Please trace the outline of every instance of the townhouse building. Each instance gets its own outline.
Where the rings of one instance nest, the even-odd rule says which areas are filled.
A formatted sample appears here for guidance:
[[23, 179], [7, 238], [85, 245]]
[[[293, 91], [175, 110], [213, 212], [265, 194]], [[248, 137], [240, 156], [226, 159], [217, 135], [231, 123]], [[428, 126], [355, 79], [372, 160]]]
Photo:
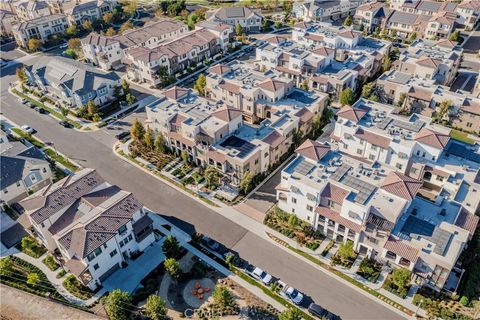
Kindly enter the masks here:
[[480, 1], [476, 0], [463, 0], [456, 8], [456, 12], [458, 16], [457, 22], [461, 25], [468, 29], [473, 30], [474, 26], [476, 25], [480, 18]]
[[13, 35], [12, 28], [14, 24], [18, 23], [18, 19], [17, 15], [10, 11], [5, 11], [7, 10], [0, 9], [0, 36], [3, 37], [12, 37]]
[[[242, 110], [217, 100], [213, 100], [202, 98], [185, 88], [175, 87], [165, 91], [160, 99], [147, 106], [147, 125], [153, 129], [163, 133], [167, 139], [169, 148], [179, 155], [183, 150], [187, 150], [191, 161], [203, 167], [214, 166], [226, 176], [232, 184], [238, 185], [241, 179], [247, 171], [256, 174], [264, 172], [282, 159], [292, 145], [294, 132], [299, 129], [305, 134], [310, 132], [313, 117], [316, 112], [321, 112], [317, 95], [309, 94], [305, 96], [312, 100], [301, 102], [303, 92], [297, 89], [292, 90], [293, 95], [271, 103], [268, 113], [268, 117], [258, 125], [252, 125], [244, 123]], [[220, 65], [211, 68], [225, 68]]]
[[85, 285], [94, 291], [110, 275], [122, 267], [122, 264], [143, 251], [155, 241], [155, 236], [153, 232], [153, 222], [141, 203], [135, 198], [133, 194], [107, 182], [93, 169], [83, 169], [78, 172], [44, 188], [19, 203], [25, 211], [19, 219], [24, 227], [38, 238], [47, 248], [51, 252], [55, 253], [64, 266]]
[[227, 6], [215, 10], [207, 11], [206, 14], [206, 18], [207, 22], [211, 22], [229, 25], [235, 28], [239, 24], [245, 32], [257, 32], [261, 31], [262, 23], [264, 17], [256, 10], [252, 8], [242, 6], [238, 7], [233, 7]]
[[28, 21], [33, 19], [42, 17], [47, 16], [51, 14], [49, 5], [47, 1], [37, 0], [30, 0], [28, 1], [20, 2], [16, 3], [16, 9], [15, 11], [19, 19], [23, 21]]
[[68, 26], [66, 15], [60, 14], [53, 14], [51, 15], [43, 16], [19, 23], [12, 27], [12, 32], [16, 42], [20, 46], [26, 48], [28, 45], [28, 40], [32, 38], [38, 39], [41, 43], [45, 43], [49, 38], [51, 36], [55, 34], [63, 34]]
[[377, 27], [379, 31], [385, 28], [386, 21], [390, 13], [390, 9], [382, 2], [372, 2], [361, 5], [357, 8], [354, 17], [354, 23], [359, 26], [362, 26], [363, 30], [369, 33], [373, 32]]
[[116, 1], [105, 0], [95, 0], [91, 1], [85, 2], [75, 5], [66, 11], [67, 17], [69, 24], [75, 24], [80, 26], [86, 21], [92, 21], [102, 19], [103, 15], [108, 12], [112, 12], [116, 4]]
[[335, 97], [339, 95], [342, 90], [349, 88], [355, 91], [360, 83], [372, 77], [380, 71], [384, 59], [389, 53], [391, 45], [387, 42], [378, 40], [363, 38], [362, 33], [341, 27], [334, 27], [330, 24], [302, 22], [295, 24], [292, 34], [292, 39], [288, 40], [278, 36], [267, 38], [265, 43], [256, 48], [256, 64], [263, 68], [269, 68], [274, 69], [285, 77], [292, 79], [298, 87], [306, 81], [309, 87], [328, 93]]
[[209, 60], [219, 53], [227, 50], [227, 45], [233, 33], [233, 27], [224, 24], [224, 30], [213, 29], [209, 29], [202, 27], [197, 27], [197, 29], [172, 40], [164, 42], [153, 48], [143, 47], [137, 47], [125, 50], [125, 62], [128, 66], [126, 71], [129, 78], [155, 86], [161, 83], [161, 79], [158, 73], [159, 68], [163, 66], [171, 74], [184, 71], [189, 67], [194, 67], [199, 64]]
[[305, 21], [326, 21], [337, 20], [349, 16], [353, 16], [358, 6], [370, 2], [367, 0], [357, 0], [353, 1], [341, 0], [310, 0], [306, 1], [300, 1], [294, 2], [292, 13], [298, 19]]
[[52, 174], [49, 163], [45, 159], [43, 154], [34, 146], [27, 147], [22, 143], [18, 141], [10, 141], [4, 131], [0, 130], [0, 164], [1, 168], [0, 172], [0, 202], [10, 205], [19, 201], [26, 197], [32, 192], [36, 191], [51, 183], [52, 179]]
[[147, 24], [141, 28], [127, 31], [121, 35], [117, 35], [111, 37], [93, 33], [82, 39], [82, 50], [86, 59], [94, 64], [104, 70], [109, 70], [122, 64], [125, 59], [125, 50], [140, 47], [153, 48], [170, 39], [175, 39], [188, 32], [188, 26], [179, 20], [165, 18], [158, 21]]
[[307, 141], [297, 149], [297, 157], [283, 169], [281, 181], [277, 188], [278, 207], [283, 210], [296, 215], [330, 238], [340, 242], [352, 241], [357, 252], [380, 261], [412, 270], [416, 281], [438, 290], [456, 291], [463, 270], [457, 265], [457, 260], [475, 231], [479, 218], [475, 213], [479, 207], [480, 153], [459, 142], [450, 140], [449, 129], [432, 124], [430, 118], [417, 115], [406, 117], [396, 114], [395, 107], [361, 99], [352, 106], [344, 106], [337, 114], [337, 119], [330, 143]]
[[50, 94], [56, 101], [63, 102], [65, 105], [75, 109], [87, 104], [90, 99], [100, 108], [116, 99], [114, 95], [115, 87], [121, 85], [119, 76], [113, 72], [103, 72], [93, 67], [68, 58], [58, 56], [52, 57], [50, 56], [41, 57], [32, 65], [25, 68], [25, 72], [31, 84], [34, 85]]
[[234, 61], [224, 65], [220, 64], [208, 69], [206, 76], [206, 96], [210, 99], [223, 101], [225, 105], [242, 111], [244, 120], [250, 123], [258, 123], [266, 119], [270, 119], [275, 112], [289, 105], [296, 103], [301, 107], [307, 106], [311, 107], [311, 111], [315, 114], [322, 111], [326, 104], [328, 96], [325, 94], [308, 92], [296, 89], [294, 81], [285, 77], [281, 76], [277, 73], [270, 70], [265, 72], [258, 66], [237, 61]]

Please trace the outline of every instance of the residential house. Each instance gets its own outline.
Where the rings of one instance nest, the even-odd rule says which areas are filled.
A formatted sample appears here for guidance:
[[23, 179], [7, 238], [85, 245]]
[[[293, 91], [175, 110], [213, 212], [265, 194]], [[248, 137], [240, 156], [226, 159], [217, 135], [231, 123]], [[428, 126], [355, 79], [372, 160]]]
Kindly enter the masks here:
[[117, 2], [111, 1], [98, 0], [89, 1], [77, 4], [67, 11], [67, 18], [70, 24], [75, 24], [80, 26], [86, 21], [92, 21], [102, 19], [103, 15], [108, 12], [112, 12]]
[[12, 37], [13, 35], [12, 28], [14, 24], [18, 23], [18, 19], [16, 15], [13, 13], [9, 11], [4, 10], [0, 10], [0, 36], [3, 37]]
[[463, 0], [456, 8], [456, 12], [459, 16], [457, 20], [459, 24], [464, 26], [469, 29], [472, 30], [479, 20], [480, 16], [480, 1], [476, 0]]
[[0, 164], [1, 168], [0, 181], [0, 198], [1, 202], [10, 205], [19, 201], [26, 197], [32, 192], [36, 191], [51, 183], [52, 179], [52, 173], [49, 164], [45, 159], [43, 154], [34, 146], [27, 147], [23, 143], [16, 141], [9, 141], [7, 136], [4, 131], [0, 131]]
[[262, 22], [264, 18], [257, 10], [247, 7], [240, 6], [240, 7], [226, 6], [215, 10], [207, 11], [206, 14], [206, 20], [217, 23], [221, 23], [229, 25], [235, 28], [239, 24], [245, 32], [257, 32], [261, 31]]
[[122, 64], [125, 59], [125, 50], [140, 47], [153, 48], [166, 41], [177, 38], [182, 35], [188, 32], [188, 26], [179, 20], [165, 18], [158, 21], [146, 24], [143, 28], [129, 30], [120, 35], [110, 37], [94, 33], [90, 34], [82, 40], [82, 50], [86, 59], [104, 70], [109, 70]]
[[379, 31], [385, 28], [386, 21], [390, 13], [390, 11], [386, 5], [382, 2], [371, 2], [362, 5], [357, 8], [354, 16], [355, 24], [359, 26], [363, 26], [363, 30], [370, 33], [374, 31], [377, 27]]
[[370, 1], [368, 0], [357, 0], [353, 1], [341, 0], [309, 0], [305, 1], [298, 1], [294, 2], [292, 13], [298, 19], [305, 21], [326, 21], [337, 20], [349, 16], [353, 16], [357, 7]]
[[396, 114], [395, 107], [361, 99], [352, 106], [345, 106], [338, 112], [331, 143], [307, 141], [297, 149], [297, 157], [282, 170], [282, 179], [277, 188], [278, 205], [282, 210], [295, 214], [331, 239], [340, 242], [352, 241], [357, 252], [395, 266], [409, 268], [418, 282], [437, 290], [443, 289], [456, 292], [462, 271], [457, 265], [457, 260], [475, 231], [479, 218], [475, 215], [480, 203], [479, 191], [480, 161], [477, 153], [459, 142], [449, 140], [449, 129], [431, 123], [431, 118], [415, 115], [406, 117]]
[[45, 43], [50, 37], [56, 34], [63, 34], [68, 26], [66, 16], [61, 14], [54, 14], [36, 18], [23, 22], [17, 24], [12, 27], [12, 32], [18, 45], [25, 48], [28, 46], [29, 39], [34, 38], [40, 40], [41, 43]]
[[93, 290], [100, 286], [104, 280], [137, 254], [142, 252], [156, 240], [153, 231], [153, 221], [148, 215], [142, 204], [135, 198], [133, 194], [108, 183], [94, 169], [84, 169], [78, 172], [42, 189], [19, 203], [25, 211], [19, 219], [47, 248], [51, 252], [59, 253], [64, 266], [70, 272], [76, 276], [83, 284]]
[[91, 66], [78, 62], [74, 60], [58, 56], [53, 57], [49, 56], [41, 57], [31, 66], [26, 67], [25, 70], [30, 83], [37, 85], [40, 89], [44, 90], [54, 97], [56, 101], [61, 101], [73, 108], [79, 108], [87, 104], [90, 99], [100, 108], [104, 105], [109, 103], [115, 100], [114, 92], [116, 86], [120, 86], [120, 77], [115, 73], [101, 71]]
[[28, 21], [37, 18], [48, 16], [51, 14], [49, 6], [47, 1], [39, 0], [30, 0], [28, 1], [20, 2], [16, 5], [16, 9], [15, 11], [19, 19], [23, 21]]

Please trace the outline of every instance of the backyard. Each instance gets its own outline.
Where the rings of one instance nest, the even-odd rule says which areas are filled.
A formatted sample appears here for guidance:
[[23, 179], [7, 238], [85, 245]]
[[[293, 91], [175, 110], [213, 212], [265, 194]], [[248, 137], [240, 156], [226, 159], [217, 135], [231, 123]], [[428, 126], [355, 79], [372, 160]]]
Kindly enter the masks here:
[[314, 251], [320, 246], [325, 237], [321, 232], [314, 230], [309, 223], [300, 219], [293, 214], [290, 214], [277, 207], [279, 206], [275, 206], [267, 212], [264, 220], [264, 224], [282, 234], [296, 241], [301, 245]]

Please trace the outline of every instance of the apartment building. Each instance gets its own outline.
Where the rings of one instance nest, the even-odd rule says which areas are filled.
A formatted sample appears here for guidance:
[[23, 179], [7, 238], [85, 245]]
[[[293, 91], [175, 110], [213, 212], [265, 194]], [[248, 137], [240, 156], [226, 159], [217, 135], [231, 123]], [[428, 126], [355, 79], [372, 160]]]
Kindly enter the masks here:
[[28, 21], [33, 19], [42, 17], [47, 16], [51, 14], [49, 5], [47, 1], [37, 0], [31, 0], [29, 1], [20, 2], [16, 3], [16, 9], [15, 11], [19, 19], [23, 21]]
[[122, 64], [125, 59], [125, 50], [140, 47], [153, 48], [170, 39], [175, 39], [188, 32], [188, 26], [179, 20], [165, 18], [158, 21], [147, 24], [143, 27], [138, 29], [128, 30], [123, 34], [110, 37], [94, 33], [90, 34], [82, 40], [82, 50], [86, 59], [104, 70], [109, 70]]
[[278, 207], [306, 221], [330, 238], [340, 242], [352, 241], [357, 252], [382, 261], [414, 271], [416, 280], [435, 289], [444, 289], [455, 292], [459, 282], [458, 274], [463, 274], [455, 263], [473, 235], [479, 219], [475, 214], [479, 207], [480, 198], [478, 194], [480, 167], [479, 152], [449, 138], [449, 129], [431, 124], [431, 119], [417, 115], [408, 117], [398, 116], [392, 106], [361, 99], [352, 106], [346, 106], [338, 112], [331, 143], [322, 144], [315, 141], [307, 141], [297, 149], [297, 157], [283, 169], [281, 181], [277, 188]]
[[456, 8], [456, 12], [459, 16], [457, 20], [458, 23], [468, 29], [473, 30], [474, 26], [476, 25], [480, 18], [480, 1], [476, 0], [463, 0]]
[[293, 80], [278, 75], [278, 73], [271, 71], [262, 71], [261, 67], [237, 61], [233, 61], [225, 65], [221, 64], [210, 68], [206, 75], [207, 84], [205, 90], [208, 98], [218, 101], [222, 101], [225, 105], [242, 111], [244, 120], [250, 123], [258, 123], [266, 119], [270, 119], [275, 112], [292, 105], [296, 103], [299, 107], [308, 107], [313, 114], [321, 112], [326, 105], [328, 95], [320, 93], [313, 93], [295, 89], [295, 84]]
[[18, 23], [18, 16], [10, 11], [8, 11], [1, 9], [0, 12], [0, 36], [3, 37], [9, 37], [13, 36], [12, 28], [14, 24]]
[[[187, 150], [191, 161], [204, 167], [212, 165], [225, 174], [233, 184], [238, 184], [247, 171], [256, 174], [267, 171], [270, 167], [277, 163], [292, 145], [293, 134], [295, 130], [301, 130], [305, 133], [310, 132], [312, 119], [315, 113], [319, 111], [319, 97], [310, 93], [302, 97], [311, 99], [309, 104], [301, 103], [302, 94], [306, 93], [296, 89], [291, 92], [296, 96], [287, 97], [270, 105], [268, 117], [258, 125], [252, 125], [244, 123], [242, 109], [236, 108], [228, 104], [199, 97], [190, 90], [185, 88], [175, 87], [163, 92], [163, 97], [147, 106], [147, 125], [153, 129], [163, 133], [167, 139], [169, 148], [179, 155], [182, 150]], [[211, 68], [225, 68], [220, 65]], [[298, 103], [293, 97], [298, 99]]]
[[390, 13], [390, 9], [382, 2], [372, 2], [361, 5], [357, 8], [354, 17], [354, 21], [357, 26], [363, 25], [363, 30], [369, 33], [373, 32], [377, 27], [380, 31], [385, 28], [386, 21]]
[[233, 7], [227, 6], [215, 10], [207, 11], [206, 14], [206, 18], [207, 22], [211, 22], [225, 24], [233, 27], [234, 28], [239, 24], [245, 32], [257, 32], [261, 31], [263, 17], [257, 10], [247, 7]]
[[115, 1], [94, 0], [91, 1], [80, 3], [67, 10], [66, 12], [69, 24], [75, 24], [80, 26], [86, 21], [92, 21], [102, 19], [103, 15], [108, 12], [112, 12], [116, 4]]
[[26, 48], [28, 45], [28, 40], [31, 38], [35, 38], [39, 40], [43, 43], [47, 41], [49, 37], [55, 34], [63, 34], [68, 26], [67, 19], [65, 15], [59, 14], [54, 14], [36, 18], [17, 24], [12, 27], [12, 32], [16, 41], [19, 46]]
[[1, 168], [0, 181], [0, 202], [10, 205], [19, 201], [26, 197], [32, 192], [36, 191], [51, 183], [52, 179], [52, 173], [49, 164], [45, 159], [43, 154], [34, 146], [27, 147], [22, 143], [18, 141], [9, 141], [5, 132], [0, 129], [0, 164]]
[[58, 56], [42, 56], [34, 64], [25, 68], [25, 71], [30, 83], [47, 92], [57, 100], [72, 108], [79, 108], [87, 104], [90, 99], [100, 108], [116, 99], [114, 95], [115, 87], [120, 85], [120, 78], [116, 73], [112, 72], [107, 73], [90, 66], [71, 59]]
[[310, 0], [306, 1], [298, 1], [294, 2], [292, 13], [298, 19], [305, 21], [326, 21], [337, 20], [349, 16], [353, 16], [358, 6], [370, 2], [367, 0], [358, 0], [354, 1], [340, 0]]
[[94, 291], [110, 275], [121, 268], [122, 264], [136, 254], [143, 251], [155, 241], [155, 236], [153, 232], [153, 222], [140, 202], [129, 192], [107, 182], [93, 169], [83, 169], [72, 176], [68, 176], [56, 183], [48, 186], [30, 196], [19, 203], [25, 211], [20, 218], [21, 223], [41, 241], [50, 252], [59, 252], [63, 265], [85, 285]]
[[227, 25], [222, 25], [226, 28], [222, 30], [199, 27], [195, 30], [169, 41], [164, 42], [153, 48], [143, 47], [137, 47], [125, 50], [125, 62], [128, 66], [126, 71], [129, 78], [155, 86], [159, 84], [161, 80], [158, 74], [158, 70], [162, 66], [166, 68], [169, 74], [173, 74], [186, 70], [189, 66], [193, 67], [199, 64], [211, 59], [219, 53], [227, 50], [227, 45], [233, 32], [233, 28]]

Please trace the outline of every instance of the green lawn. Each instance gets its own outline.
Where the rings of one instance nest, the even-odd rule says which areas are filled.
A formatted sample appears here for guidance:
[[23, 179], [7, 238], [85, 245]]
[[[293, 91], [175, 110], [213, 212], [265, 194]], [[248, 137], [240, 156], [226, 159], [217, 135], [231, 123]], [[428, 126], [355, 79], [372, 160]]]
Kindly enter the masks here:
[[75, 121], [69, 119], [65, 117], [60, 113], [38, 101], [22, 93], [15, 89], [11, 90], [13, 92], [20, 97], [25, 99], [37, 106], [48, 111], [51, 114], [60, 119], [64, 120], [68, 122], [76, 128], [78, 129], [82, 127], [80, 124]]
[[469, 144], [475, 144], [475, 140], [469, 138], [467, 133], [454, 129], [452, 129], [450, 133], [450, 137], [455, 140], [456, 140]]
[[61, 164], [71, 171], [74, 172], [78, 171], [79, 168], [68, 160], [59, 154], [58, 154], [53, 150], [48, 148], [44, 150], [48, 157], [57, 162]]
[[11, 130], [21, 137], [28, 141], [38, 148], [44, 148], [45, 145], [37, 139], [30, 134], [26, 133], [26, 132], [19, 128], [12, 128]]

